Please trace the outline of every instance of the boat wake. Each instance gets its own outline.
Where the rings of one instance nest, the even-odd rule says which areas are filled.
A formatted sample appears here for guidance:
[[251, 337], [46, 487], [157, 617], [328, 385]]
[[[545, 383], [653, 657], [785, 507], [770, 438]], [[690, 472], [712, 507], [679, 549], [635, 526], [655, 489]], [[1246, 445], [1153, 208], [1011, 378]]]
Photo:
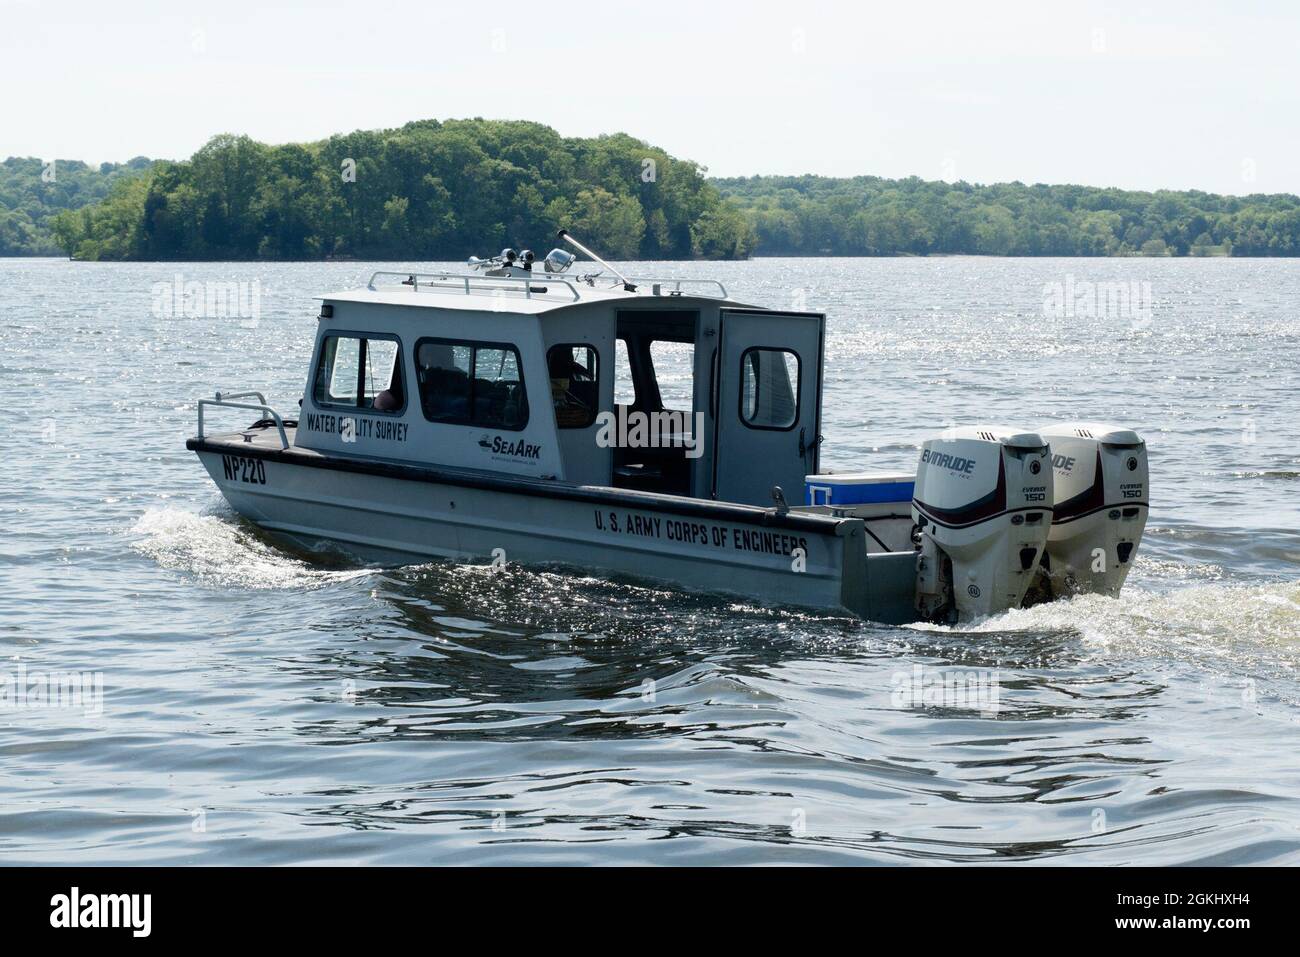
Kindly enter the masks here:
[[[1300, 582], [1245, 583], [1222, 580], [1218, 566], [1145, 558], [1139, 563], [1140, 583], [1130, 583], [1118, 599], [1090, 593], [953, 626], [919, 623], [902, 628], [872, 627], [874, 644], [910, 634], [943, 637], [942, 644], [976, 638], [984, 654], [996, 648], [1014, 660], [1022, 639], [1038, 636], [1070, 636], [1074, 653], [1105, 660], [1154, 660], [1191, 667], [1201, 674], [1232, 683], [1263, 682], [1288, 701], [1300, 703], [1293, 689], [1300, 664]], [[521, 627], [539, 626], [626, 639], [660, 634], [664, 615], [675, 617], [679, 638], [699, 637], [723, 628], [733, 637], [770, 628], [774, 616], [783, 622], [783, 631], [807, 637], [861, 639], [860, 630], [813, 612], [715, 604], [716, 596], [689, 597], [643, 583], [615, 582], [551, 570], [514, 567], [498, 576], [490, 566], [434, 564], [408, 567], [395, 574], [401, 591], [509, 620]], [[210, 586], [255, 589], [314, 589], [365, 578], [378, 572], [348, 553], [294, 552], [292, 545], [267, 539], [262, 532], [222, 509], [198, 513], [174, 506], [147, 509], [131, 529], [136, 538], [130, 547], [166, 568], [184, 571]], [[941, 647], [924, 642], [932, 653], [945, 654]]]
[[224, 511], [198, 513], [175, 507], [148, 508], [130, 530], [138, 538], [130, 544], [133, 550], [154, 560], [162, 567], [186, 572], [213, 586], [262, 589], [287, 589], [316, 588], [369, 576], [375, 572], [374, 568], [356, 566], [355, 558], [344, 568], [321, 568], [322, 560], [334, 559], [334, 564], [347, 563], [347, 556], [315, 554], [298, 558], [284, 548], [266, 541], [261, 532]]
[[1266, 646], [1300, 653], [1300, 582], [1254, 585], [1211, 583], [1155, 592], [1130, 586], [1118, 599], [1091, 595], [1009, 611], [981, 622], [959, 627], [963, 631], [988, 631], [1049, 630], [1070, 626], [1099, 646], [1140, 650], [1148, 640], [1176, 638], [1206, 652], [1216, 648], [1228, 651], [1239, 645]]
[[1091, 594], [1006, 612], [976, 622], [955, 626], [914, 625], [916, 630], [946, 632], [955, 636], [1036, 634], [1079, 635], [1086, 656], [1113, 661], [1157, 661], [1167, 665], [1188, 666], [1208, 678], [1250, 690], [1267, 686], [1269, 696], [1293, 704], [1300, 703], [1295, 690], [1295, 675], [1300, 666], [1300, 582], [1247, 584], [1212, 581], [1159, 590], [1129, 585], [1118, 599]]

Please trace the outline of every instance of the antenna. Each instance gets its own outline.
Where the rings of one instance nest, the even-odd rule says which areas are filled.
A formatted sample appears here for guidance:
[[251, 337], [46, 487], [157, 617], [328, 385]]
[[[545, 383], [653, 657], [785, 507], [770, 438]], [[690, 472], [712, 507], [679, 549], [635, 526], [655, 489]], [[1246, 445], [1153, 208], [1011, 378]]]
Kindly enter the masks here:
[[628, 280], [624, 275], [569, 234], [567, 230], [561, 229], [557, 235], [560, 240], [567, 242], [580, 252], [585, 254], [611, 272], [622, 282], [624, 290], [630, 292], [635, 292], [637, 287]]

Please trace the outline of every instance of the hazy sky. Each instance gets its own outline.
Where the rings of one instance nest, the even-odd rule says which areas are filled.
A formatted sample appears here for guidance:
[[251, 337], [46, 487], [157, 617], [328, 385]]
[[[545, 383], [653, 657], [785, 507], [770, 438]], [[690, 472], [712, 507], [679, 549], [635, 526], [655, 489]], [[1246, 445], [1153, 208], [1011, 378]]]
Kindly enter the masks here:
[[1300, 4], [924, 2], [577, 2], [323, 2], [303, 5], [235, 0], [156, 3], [0, 0], [0, 154], [104, 161], [142, 155], [183, 159], [218, 132], [245, 133], [268, 143], [314, 139], [336, 132], [397, 126], [411, 119], [479, 116], [537, 120], [571, 136], [624, 131], [705, 165], [716, 175], [811, 173], [1182, 188], [1232, 193], [1300, 191]]

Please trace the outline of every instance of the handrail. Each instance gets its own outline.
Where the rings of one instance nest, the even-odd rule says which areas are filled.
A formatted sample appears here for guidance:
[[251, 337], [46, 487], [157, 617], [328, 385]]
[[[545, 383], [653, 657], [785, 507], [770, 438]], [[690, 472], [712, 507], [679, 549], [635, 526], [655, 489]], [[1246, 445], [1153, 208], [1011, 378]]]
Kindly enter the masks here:
[[409, 285], [414, 293], [420, 291], [422, 277], [425, 289], [442, 292], [453, 291], [448, 282], [461, 286], [465, 295], [469, 295], [475, 290], [516, 291], [500, 284], [523, 284], [524, 297], [530, 299], [534, 296], [533, 283], [562, 285], [567, 289], [574, 302], [581, 301], [580, 293], [571, 281], [550, 275], [535, 277], [499, 277], [446, 273], [423, 274], [388, 271], [375, 271], [366, 286], [371, 290], [376, 290], [376, 279], [382, 276], [401, 277], [400, 285]]
[[[275, 423], [282, 445], [282, 450], [290, 447], [283, 419], [278, 412], [267, 404], [264, 396], [261, 392], [251, 390], [242, 392], [226, 393], [217, 392], [214, 399], [200, 398], [198, 402], [197, 415], [198, 439], [203, 440], [205, 436], [204, 423], [204, 406], [209, 405], [263, 412]], [[229, 400], [255, 396], [259, 401], [255, 403], [234, 402]]]
[[729, 298], [728, 291], [722, 281], [711, 279], [677, 278], [647, 278], [633, 277], [630, 281], [636, 285], [665, 286], [673, 286], [679, 293], [683, 292], [683, 284], [704, 284], [716, 287], [719, 293], [717, 297], [724, 299]]
[[[415, 293], [422, 289], [443, 292], [460, 292], [468, 296], [476, 291], [522, 291], [526, 299], [541, 294], [534, 291], [533, 284], [564, 286], [575, 303], [582, 298], [573, 280], [562, 278], [553, 274], [545, 274], [526, 278], [461, 274], [446, 272], [424, 274], [392, 271], [375, 271], [367, 284], [367, 289], [376, 290], [379, 277], [392, 277], [400, 285], [409, 286]], [[669, 287], [679, 294], [686, 293], [686, 286], [706, 286], [716, 289], [716, 293], [698, 292], [697, 295], [723, 299], [729, 298], [729, 291], [720, 280], [700, 278], [644, 278], [634, 277], [628, 281], [636, 285]], [[620, 286], [621, 280], [612, 280], [614, 287]], [[511, 283], [515, 286], [523, 285], [521, 290], [511, 289]]]
[[217, 400], [240, 399], [251, 397], [257, 398], [259, 403], [264, 405], [266, 401], [264, 394], [260, 391], [256, 390], [245, 390], [247, 391], [225, 393], [217, 392], [215, 395]]

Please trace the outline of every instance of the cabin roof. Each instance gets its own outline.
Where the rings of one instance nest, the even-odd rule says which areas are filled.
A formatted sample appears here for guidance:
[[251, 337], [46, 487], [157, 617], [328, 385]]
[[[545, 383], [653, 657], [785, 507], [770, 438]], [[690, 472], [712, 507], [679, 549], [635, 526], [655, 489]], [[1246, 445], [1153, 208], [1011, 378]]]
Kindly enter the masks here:
[[533, 279], [521, 280], [451, 274], [376, 273], [365, 287], [326, 294], [316, 298], [329, 303], [348, 302], [455, 310], [538, 315], [590, 303], [643, 304], [647, 301], [676, 304], [708, 300], [732, 306], [744, 305], [730, 298], [722, 284], [712, 280], [654, 279], [634, 280], [638, 291], [630, 292], [609, 282], [589, 285], [576, 279], [540, 274]]

